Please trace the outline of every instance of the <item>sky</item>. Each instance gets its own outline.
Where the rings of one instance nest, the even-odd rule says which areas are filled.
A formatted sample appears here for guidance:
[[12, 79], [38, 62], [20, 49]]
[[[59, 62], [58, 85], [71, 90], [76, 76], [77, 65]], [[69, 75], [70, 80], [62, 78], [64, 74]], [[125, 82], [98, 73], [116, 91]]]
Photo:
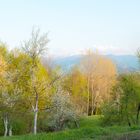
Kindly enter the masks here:
[[86, 49], [90, 48], [98, 51], [104, 54], [114, 54], [118, 55], [123, 54], [136, 54], [137, 49], [140, 47], [140, 0], [0, 0], [0, 40], [8, 44], [9, 48], [20, 47], [21, 41], [28, 40], [33, 27], [39, 27], [42, 33], [48, 32], [48, 37], [50, 41], [48, 45], [49, 50], [49, 54], [57, 56], [63, 56], [79, 54], [83, 53]]

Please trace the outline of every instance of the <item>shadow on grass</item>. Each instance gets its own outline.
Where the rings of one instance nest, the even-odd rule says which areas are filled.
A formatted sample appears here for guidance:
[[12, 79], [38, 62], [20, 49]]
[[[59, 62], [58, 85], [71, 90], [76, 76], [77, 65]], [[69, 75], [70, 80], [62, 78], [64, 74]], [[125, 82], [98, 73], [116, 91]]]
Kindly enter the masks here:
[[123, 134], [119, 134], [107, 136], [103, 136], [97, 139], [100, 140], [140, 140], [140, 131], [135, 131], [137, 132], [131, 132]]

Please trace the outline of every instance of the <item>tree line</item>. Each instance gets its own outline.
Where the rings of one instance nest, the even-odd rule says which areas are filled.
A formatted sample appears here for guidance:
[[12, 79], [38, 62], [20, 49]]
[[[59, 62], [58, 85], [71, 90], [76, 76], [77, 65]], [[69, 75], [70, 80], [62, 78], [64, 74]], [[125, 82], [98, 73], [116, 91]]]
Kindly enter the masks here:
[[86, 51], [86, 54], [81, 59], [80, 63], [72, 67], [70, 71], [64, 73], [60, 66], [53, 65], [47, 60], [42, 60], [43, 56], [46, 56], [47, 52], [47, 47], [49, 40], [47, 34], [41, 34], [39, 29], [32, 31], [31, 38], [27, 41], [23, 42], [19, 49], [8, 50], [8, 47], [2, 43], [0, 45], [0, 118], [0, 135], [8, 136], [31, 133], [37, 134], [37, 132], [43, 132], [58, 131], [66, 128], [79, 127], [78, 121], [81, 116], [98, 115], [102, 115], [104, 123], [116, 123], [114, 122], [133, 124], [131, 123], [138, 124], [139, 120], [140, 104], [140, 96], [139, 74], [131, 74], [119, 75], [115, 65], [111, 60], [104, 56], [90, 50]]

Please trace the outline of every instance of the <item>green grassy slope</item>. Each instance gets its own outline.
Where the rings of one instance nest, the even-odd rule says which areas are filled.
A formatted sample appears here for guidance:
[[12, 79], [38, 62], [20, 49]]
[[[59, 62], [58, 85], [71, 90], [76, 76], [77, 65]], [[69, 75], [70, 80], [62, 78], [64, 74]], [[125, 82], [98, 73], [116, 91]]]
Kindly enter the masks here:
[[[131, 127], [131, 128], [127, 126], [118, 126], [102, 127], [101, 124], [100, 117], [98, 116], [95, 116], [91, 117], [87, 117], [80, 120], [80, 128], [76, 129], [71, 129], [60, 132], [51, 133], [47, 133], [39, 134], [35, 136], [33, 135], [19, 136], [9, 137], [5, 138], [1, 137], [0, 140], [94, 140], [92, 139], [99, 140], [105, 139], [109, 140], [114, 139], [114, 137], [115, 135], [115, 138], [120, 136], [121, 134], [126, 133], [135, 133], [140, 130], [140, 127]], [[113, 137], [111, 137], [112, 135]]]

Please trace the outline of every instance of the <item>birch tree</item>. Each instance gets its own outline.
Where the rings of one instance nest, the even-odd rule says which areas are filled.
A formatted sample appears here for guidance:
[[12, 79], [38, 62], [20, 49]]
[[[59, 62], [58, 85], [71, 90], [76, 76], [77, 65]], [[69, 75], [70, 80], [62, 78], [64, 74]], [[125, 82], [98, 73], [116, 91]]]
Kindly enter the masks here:
[[34, 125], [33, 132], [36, 136], [37, 130], [37, 123], [39, 108], [39, 104], [40, 96], [43, 96], [44, 92], [45, 91], [47, 86], [46, 85], [46, 79], [44, 78], [46, 74], [46, 71], [42, 69], [42, 70], [44, 73], [44, 76], [38, 74], [41, 72], [40, 67], [41, 66], [40, 62], [40, 58], [46, 50], [47, 49], [46, 46], [47, 45], [49, 41], [47, 35], [48, 34], [44, 34], [40, 35], [40, 30], [38, 29], [32, 31], [31, 38], [27, 41], [24, 42], [23, 47], [24, 52], [30, 57], [32, 64], [31, 62], [30, 69], [30, 73], [31, 77], [28, 87], [29, 85], [29, 91], [31, 92], [31, 96], [29, 95], [30, 100], [29, 98], [31, 104], [32, 110], [34, 113]]
[[[2, 68], [0, 78], [1, 83], [0, 88], [0, 104], [1, 114], [3, 119], [5, 132], [4, 131], [4, 136], [7, 136], [9, 132], [9, 136], [12, 136], [12, 121], [15, 117], [17, 113], [18, 112], [16, 108], [19, 101], [19, 96], [21, 93], [21, 91], [18, 85], [21, 85], [21, 83], [19, 83], [20, 75], [19, 69], [21, 68], [19, 64], [23, 59], [21, 56], [23, 55], [19, 55], [17, 56], [19, 57], [15, 57], [11, 51], [11, 53], [7, 51], [6, 53], [6, 49], [2, 49], [2, 47], [0, 48], [1, 52], [1, 59], [3, 55], [3, 61], [0, 60], [0, 64], [4, 66], [0, 67]], [[18, 54], [18, 52], [16, 53]]]
[[88, 50], [86, 54], [81, 61], [80, 68], [81, 70], [84, 74], [87, 80], [87, 114], [90, 115], [96, 114], [97, 109], [101, 107], [100, 106], [104, 101], [109, 100], [110, 96], [110, 90], [113, 85], [115, 82], [116, 72], [116, 68], [112, 61], [104, 56], [101, 55], [97, 53], [95, 53], [90, 50]]

